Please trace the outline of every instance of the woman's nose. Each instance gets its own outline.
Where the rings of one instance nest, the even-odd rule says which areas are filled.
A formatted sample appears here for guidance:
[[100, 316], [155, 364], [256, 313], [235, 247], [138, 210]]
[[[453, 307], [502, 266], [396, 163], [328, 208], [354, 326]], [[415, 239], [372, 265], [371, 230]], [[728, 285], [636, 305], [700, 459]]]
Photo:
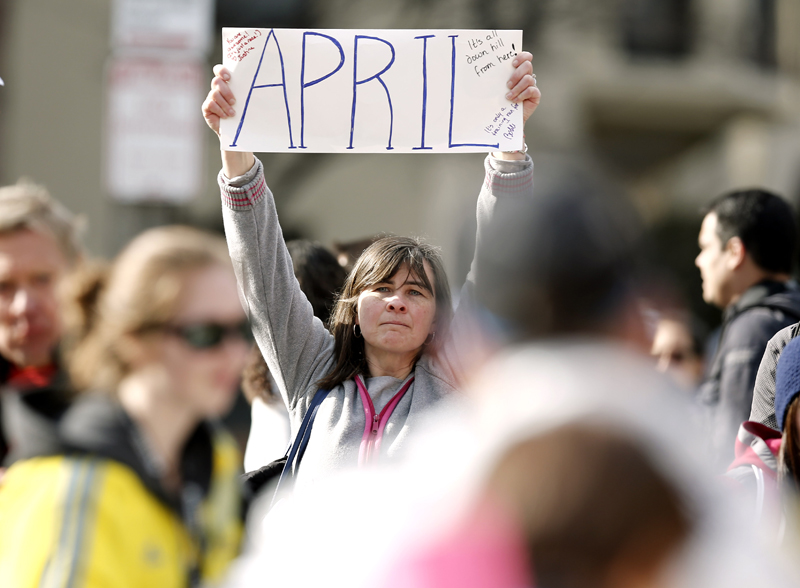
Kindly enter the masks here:
[[406, 305], [402, 299], [399, 295], [395, 295], [388, 299], [388, 308], [395, 311], [400, 312], [406, 312]]

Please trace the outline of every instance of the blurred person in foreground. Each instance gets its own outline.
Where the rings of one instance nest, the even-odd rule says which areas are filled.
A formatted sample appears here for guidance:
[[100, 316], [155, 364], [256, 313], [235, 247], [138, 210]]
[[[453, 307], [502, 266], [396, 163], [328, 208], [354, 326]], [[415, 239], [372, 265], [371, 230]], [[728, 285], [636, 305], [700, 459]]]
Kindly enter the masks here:
[[[252, 472], [283, 456], [291, 439], [289, 413], [270, 374], [269, 369], [258, 347], [253, 346], [243, 375], [242, 390], [252, 406], [252, 423], [244, 458], [244, 472]], [[315, 316], [327, 325], [334, 306], [336, 295], [340, 290], [346, 277], [345, 269], [328, 249], [317, 243], [302, 239], [287, 241], [286, 246], [292, 259], [294, 273], [301, 289], [311, 304]]]
[[69, 404], [65, 375], [59, 364], [57, 351], [62, 331], [62, 321], [58, 299], [58, 289], [63, 279], [81, 260], [82, 252], [78, 237], [79, 223], [71, 213], [51, 197], [43, 187], [23, 181], [15, 185], [0, 188], [0, 466], [7, 465], [19, 458], [36, 451], [51, 438], [56, 423]]
[[238, 551], [241, 533], [240, 456], [232, 438], [208, 421], [223, 415], [232, 405], [250, 341], [249, 328], [237, 295], [235, 279], [223, 239], [195, 229], [174, 226], [152, 229], [139, 235], [120, 254], [108, 272], [97, 271], [75, 276], [72, 291], [79, 306], [70, 316], [83, 318], [65, 328], [66, 339], [71, 380], [82, 393], [59, 422], [57, 443], [37, 457], [18, 461], [8, 471], [0, 487], [0, 577], [5, 585], [21, 588], [53, 585], [94, 587], [127, 586], [186, 587], [219, 580]]
[[411, 555], [387, 575], [384, 588], [517, 588], [531, 586], [554, 588], [655, 588], [663, 585], [662, 576], [687, 542], [694, 527], [690, 506], [633, 433], [597, 419], [577, 419], [516, 441], [496, 459], [473, 506], [459, 521], [419, 550], [412, 548]]
[[797, 227], [793, 210], [783, 198], [764, 190], [752, 189], [724, 194], [709, 205], [702, 223], [698, 239], [700, 250], [695, 262], [701, 273], [704, 301], [723, 310], [723, 321], [716, 348], [709, 356], [706, 372], [696, 396], [706, 412], [708, 442], [715, 457], [714, 467], [720, 474], [731, 461], [738, 427], [750, 414], [757, 371], [768, 342], [777, 332], [800, 319], [800, 291], [789, 282], [797, 247]]
[[[256, 586], [252, 578], [273, 577], [282, 587], [317, 585], [358, 587], [541, 586], [549, 588], [612, 586], [714, 587], [793, 586], [765, 549], [751, 544], [752, 530], [739, 522], [736, 508], [727, 508], [729, 497], [718, 489], [699, 445], [689, 403], [668, 378], [653, 369], [637, 293], [640, 223], [631, 205], [589, 168], [571, 164], [560, 166], [539, 157], [536, 184], [515, 198], [497, 199], [491, 225], [481, 234], [475, 261], [480, 320], [493, 338], [507, 345], [488, 361], [461, 395], [454, 396], [429, 415], [402, 467], [346, 472], [315, 487], [305, 487], [277, 505], [254, 528], [255, 550], [238, 563], [228, 585], [237, 588]], [[637, 478], [591, 469], [602, 464], [618, 465], [611, 454], [625, 455], [617, 444], [602, 459], [585, 447], [603, 446], [590, 436], [568, 457], [555, 455], [563, 434], [546, 460], [540, 446], [522, 451], [525, 458], [505, 467], [508, 450], [537, 435], [573, 423], [593, 422], [640, 450], [636, 470], [655, 482], [636, 489]], [[487, 513], [481, 509], [487, 489], [511, 484], [518, 509], [536, 509], [566, 533], [551, 552], [543, 533], [548, 524], [490, 512], [476, 538], [469, 522]], [[491, 472], [510, 468], [519, 476], [507, 484]], [[592, 569], [580, 582], [570, 579], [570, 570]], [[622, 530], [612, 541], [597, 537], [597, 531]], [[441, 553], [442, 542], [454, 541], [458, 549]], [[606, 484], [604, 492], [591, 492], [593, 480]], [[597, 583], [608, 575], [628, 582]], [[537, 556], [542, 558], [541, 577], [537, 571]], [[535, 540], [522, 540], [528, 529]], [[643, 493], [637, 500], [624, 498]]]
[[[528, 585], [552, 588], [702, 587], [791, 586], [795, 577], [768, 551], [774, 544], [758, 544], [756, 527], [742, 517], [739, 504], [710, 475], [690, 401], [676, 390], [674, 382], [653, 370], [638, 297], [643, 288], [638, 257], [641, 226], [630, 204], [589, 169], [568, 165], [550, 182], [540, 161], [536, 196], [500, 207], [478, 260], [484, 279], [478, 293], [496, 330], [505, 335], [509, 345], [488, 362], [470, 387], [470, 403], [448, 429], [441, 421], [425, 442], [427, 467], [417, 467], [416, 483], [449, 477], [450, 482], [428, 488], [439, 500], [421, 499], [423, 507], [406, 516], [415, 522], [401, 525], [400, 540], [382, 555], [390, 562], [375, 572], [386, 588], [472, 586], [485, 568], [514, 573], [515, 582], [484, 582], [496, 586]], [[517, 559], [497, 560], [499, 544], [516, 544]], [[498, 534], [487, 541], [474, 531], [476, 523]]]

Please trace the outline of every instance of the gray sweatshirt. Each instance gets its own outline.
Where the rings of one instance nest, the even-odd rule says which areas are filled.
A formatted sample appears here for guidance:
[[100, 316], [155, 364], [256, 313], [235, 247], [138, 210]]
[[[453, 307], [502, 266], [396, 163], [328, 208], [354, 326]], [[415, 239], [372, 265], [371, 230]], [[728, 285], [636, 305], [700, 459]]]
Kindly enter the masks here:
[[[316, 383], [334, 368], [334, 339], [315, 316], [294, 275], [292, 263], [284, 243], [272, 195], [264, 180], [262, 163], [257, 161], [247, 174], [230, 180], [219, 173], [225, 232], [244, 307], [252, 323], [254, 335], [290, 413], [293, 434], [298, 428], [317, 389]], [[414, 381], [392, 413], [383, 432], [381, 458], [390, 458], [398, 456], [429, 410], [445, 397], [459, 391], [466, 368], [467, 345], [471, 334], [470, 310], [473, 305], [473, 276], [480, 276], [475, 264], [464, 286], [448, 338], [435, 356], [424, 352], [412, 371]], [[365, 413], [355, 380], [349, 380], [331, 390], [318, 411], [306, 452], [296, 478], [296, 485], [307, 484], [342, 468], [355, 466], [366, 423]], [[533, 164], [530, 158], [517, 162], [498, 160], [488, 155], [485, 163], [486, 177], [479, 196], [477, 208], [478, 226], [477, 247], [481, 247], [481, 230], [491, 218], [497, 199], [531, 197], [533, 189]], [[380, 412], [402, 386], [405, 381], [385, 376], [363, 378], [376, 412]]]

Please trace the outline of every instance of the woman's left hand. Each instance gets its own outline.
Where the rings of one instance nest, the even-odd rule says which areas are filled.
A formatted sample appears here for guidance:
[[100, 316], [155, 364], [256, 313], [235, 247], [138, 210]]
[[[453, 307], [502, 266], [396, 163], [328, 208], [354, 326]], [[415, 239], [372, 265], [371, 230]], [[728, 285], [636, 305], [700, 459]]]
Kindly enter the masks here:
[[526, 122], [536, 109], [539, 103], [542, 94], [536, 85], [536, 79], [532, 69], [532, 53], [522, 51], [518, 54], [512, 63], [516, 68], [509, 80], [507, 84], [509, 91], [505, 97], [513, 102], [521, 103], [523, 107], [523, 122]]

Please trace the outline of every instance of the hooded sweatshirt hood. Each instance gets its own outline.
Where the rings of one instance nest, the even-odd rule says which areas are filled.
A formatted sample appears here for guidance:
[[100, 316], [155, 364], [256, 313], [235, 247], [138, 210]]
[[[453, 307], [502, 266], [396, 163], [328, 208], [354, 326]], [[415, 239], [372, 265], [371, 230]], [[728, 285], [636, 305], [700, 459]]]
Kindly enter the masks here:
[[747, 421], [740, 426], [735, 445], [735, 458], [728, 469], [728, 473], [740, 467], [755, 466], [762, 470], [767, 477], [777, 480], [778, 456], [782, 441], [781, 432], [754, 421]]

